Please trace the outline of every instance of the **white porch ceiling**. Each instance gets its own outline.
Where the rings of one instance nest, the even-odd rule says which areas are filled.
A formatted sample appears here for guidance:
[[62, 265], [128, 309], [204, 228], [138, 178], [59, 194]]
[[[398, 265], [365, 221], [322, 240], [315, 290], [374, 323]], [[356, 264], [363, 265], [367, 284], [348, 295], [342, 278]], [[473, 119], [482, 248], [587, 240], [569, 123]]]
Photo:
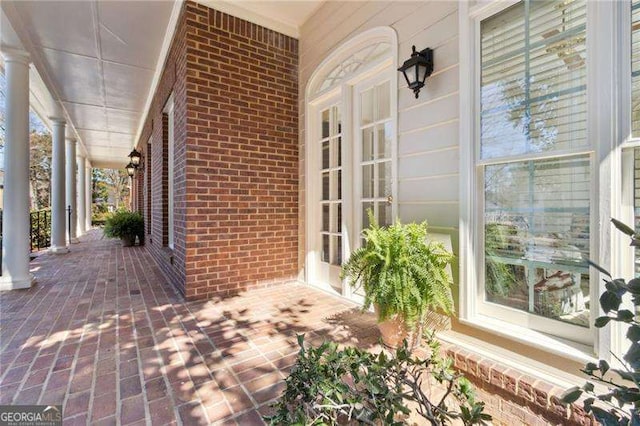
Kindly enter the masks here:
[[[0, 25], [3, 45], [15, 46], [19, 44], [31, 54], [35, 66], [54, 101], [58, 101], [70, 122], [70, 133], [79, 137], [92, 163], [99, 167], [123, 167], [139, 133], [162, 67], [181, 0], [116, 1], [112, 0], [60, 1], [41, 0], [36, 1], [2, 0], [2, 15], [11, 25]], [[324, 0], [290, 1], [245, 1], [197, 0], [208, 6], [295, 37], [300, 27]], [[10, 27], [17, 33], [19, 43]], [[57, 114], [55, 110], [45, 114]]]
[[32, 48], [31, 54], [40, 57], [58, 98], [75, 128], [77, 135], [83, 141], [92, 162], [123, 166], [133, 144], [150, 88], [174, 3], [165, 1], [14, 1], [10, 19], [22, 38], [28, 37]]

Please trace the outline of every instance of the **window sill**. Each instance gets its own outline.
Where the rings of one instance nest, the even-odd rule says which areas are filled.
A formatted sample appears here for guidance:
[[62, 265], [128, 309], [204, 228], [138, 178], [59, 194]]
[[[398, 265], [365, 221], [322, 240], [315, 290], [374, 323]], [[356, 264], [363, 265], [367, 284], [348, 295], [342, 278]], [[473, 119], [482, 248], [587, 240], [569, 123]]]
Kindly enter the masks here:
[[[592, 346], [569, 341], [493, 318], [479, 315], [471, 319], [459, 319], [462, 324], [532, 347], [568, 360], [584, 364], [588, 362], [597, 362]], [[476, 340], [472, 343], [475, 352], [481, 352], [483, 347], [489, 348], [493, 346], [485, 342], [480, 342], [480, 347], [476, 338], [468, 338], [455, 332], [459, 337], [454, 338], [455, 342], [451, 342], [465, 346], [465, 340]], [[500, 347], [494, 346], [489, 352], [494, 356], [506, 356], [505, 361], [519, 357]], [[543, 372], [549, 368], [540, 362], [539, 368], [535, 368], [531, 373], [540, 376], [535, 371]], [[524, 369], [533, 362], [528, 358], [522, 357], [524, 362]], [[499, 352], [506, 352], [504, 355]]]

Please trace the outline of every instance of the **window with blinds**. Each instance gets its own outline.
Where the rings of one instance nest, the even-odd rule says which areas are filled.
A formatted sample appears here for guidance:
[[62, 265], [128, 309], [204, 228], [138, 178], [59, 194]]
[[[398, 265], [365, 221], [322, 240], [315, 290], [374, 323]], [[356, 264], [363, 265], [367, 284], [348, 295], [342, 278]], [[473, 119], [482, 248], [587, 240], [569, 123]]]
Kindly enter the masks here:
[[589, 257], [590, 241], [589, 227], [591, 199], [590, 178], [591, 164], [587, 134], [586, 0], [564, 1], [523, 1], [481, 22], [480, 30], [481, 52], [480, 132], [478, 170], [484, 183], [484, 288], [486, 301], [509, 308], [589, 328], [589, 279], [585, 259]]
[[633, 1], [631, 4], [631, 15], [632, 19], [631, 28], [631, 61], [632, 83], [632, 114], [631, 118], [632, 122], [632, 137], [640, 137], [640, 1]]

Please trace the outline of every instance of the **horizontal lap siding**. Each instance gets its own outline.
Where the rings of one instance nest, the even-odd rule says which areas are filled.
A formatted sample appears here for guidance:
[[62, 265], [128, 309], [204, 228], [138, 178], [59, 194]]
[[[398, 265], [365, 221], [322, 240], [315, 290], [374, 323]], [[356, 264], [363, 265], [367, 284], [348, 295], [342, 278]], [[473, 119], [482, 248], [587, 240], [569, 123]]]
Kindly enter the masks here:
[[433, 232], [451, 233], [454, 249], [457, 253], [459, 163], [458, 120], [458, 25], [457, 2], [432, 1], [428, 2], [327, 2], [302, 26], [300, 41], [300, 154], [300, 241], [299, 264], [303, 269], [305, 259], [304, 228], [305, 211], [304, 176], [305, 135], [304, 130], [305, 91], [308, 80], [321, 61], [343, 42], [364, 31], [379, 26], [391, 26], [398, 35], [398, 65], [410, 56], [412, 44], [421, 49], [427, 47], [434, 49], [434, 72], [416, 100], [398, 72], [398, 214], [402, 221], [428, 221]]
[[298, 95], [297, 40], [198, 4], [188, 2], [187, 7], [187, 112], [187, 243], [187, 298], [192, 299], [209, 298], [297, 279], [298, 223], [298, 149], [297, 142], [298, 120]]

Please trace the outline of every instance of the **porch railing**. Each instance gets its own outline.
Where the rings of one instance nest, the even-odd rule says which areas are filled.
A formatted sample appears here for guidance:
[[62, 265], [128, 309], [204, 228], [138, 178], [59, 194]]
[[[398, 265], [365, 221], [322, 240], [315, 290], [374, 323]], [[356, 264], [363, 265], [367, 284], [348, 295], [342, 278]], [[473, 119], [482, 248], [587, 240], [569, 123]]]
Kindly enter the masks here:
[[[50, 247], [51, 241], [51, 214], [50, 209], [44, 209], [30, 212], [30, 248], [31, 252], [38, 251]], [[3, 221], [3, 212], [0, 208], [0, 248], [2, 247]], [[2, 270], [2, 250], [0, 249], [0, 275]]]
[[41, 250], [50, 247], [51, 241], [51, 213], [50, 209], [45, 209], [41, 210], [33, 211], [30, 214], [30, 246], [31, 252]]

